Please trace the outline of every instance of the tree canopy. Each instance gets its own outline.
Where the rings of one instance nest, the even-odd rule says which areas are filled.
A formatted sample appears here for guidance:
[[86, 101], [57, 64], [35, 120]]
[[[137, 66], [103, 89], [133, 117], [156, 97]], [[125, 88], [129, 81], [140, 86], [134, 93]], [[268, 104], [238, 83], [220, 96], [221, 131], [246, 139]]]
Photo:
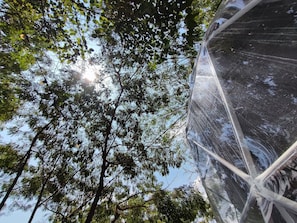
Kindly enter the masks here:
[[[12, 199], [12, 206], [26, 210], [31, 208], [31, 215], [27, 222], [32, 222], [37, 211], [41, 209], [49, 213], [51, 222], [119, 222], [123, 220], [127, 222], [174, 222], [175, 218], [182, 222], [190, 222], [195, 219], [197, 213], [206, 217], [211, 215], [205, 202], [198, 193], [191, 188], [180, 188], [173, 191], [165, 190], [154, 174], [168, 175], [170, 168], [179, 168], [184, 160], [185, 144], [177, 137], [179, 126], [186, 115], [186, 103], [188, 96], [187, 76], [191, 71], [191, 59], [195, 54], [195, 43], [199, 41], [204, 30], [202, 25], [210, 21], [202, 14], [214, 12], [218, 2], [192, 0], [174, 1], [154, 1], [72, 0], [57, 1], [53, 0], [32, 1], [28, 0], [2, 0], [0, 12], [0, 37], [1, 41], [0, 54], [0, 118], [2, 133], [8, 135], [9, 142], [0, 141], [1, 156], [0, 160], [1, 194], [0, 212], [5, 209], [8, 199]], [[82, 76], [92, 72], [96, 78], [91, 82]], [[173, 211], [182, 213], [177, 216], [169, 215]]]

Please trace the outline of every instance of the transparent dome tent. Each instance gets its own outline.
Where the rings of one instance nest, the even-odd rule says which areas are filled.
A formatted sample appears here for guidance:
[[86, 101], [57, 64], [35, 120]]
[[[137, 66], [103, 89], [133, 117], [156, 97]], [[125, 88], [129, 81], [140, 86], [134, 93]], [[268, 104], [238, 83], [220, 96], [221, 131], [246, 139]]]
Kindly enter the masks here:
[[297, 222], [297, 75], [297, 1], [283, 0], [232, 0], [223, 2], [203, 41], [190, 81], [191, 89], [187, 129], [187, 138], [191, 147], [204, 185], [218, 222], [265, 222], [270, 223]]

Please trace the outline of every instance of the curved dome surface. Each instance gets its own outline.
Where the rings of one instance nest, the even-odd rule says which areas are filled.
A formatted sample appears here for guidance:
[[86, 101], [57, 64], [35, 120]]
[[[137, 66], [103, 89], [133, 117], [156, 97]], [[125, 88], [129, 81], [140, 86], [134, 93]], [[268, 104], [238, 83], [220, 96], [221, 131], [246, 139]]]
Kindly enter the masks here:
[[297, 76], [297, 2], [292, 0], [231, 0], [223, 2], [203, 41], [190, 82], [192, 90], [188, 114], [187, 137], [193, 152], [204, 185], [218, 221], [223, 222], [276, 222], [297, 222]]

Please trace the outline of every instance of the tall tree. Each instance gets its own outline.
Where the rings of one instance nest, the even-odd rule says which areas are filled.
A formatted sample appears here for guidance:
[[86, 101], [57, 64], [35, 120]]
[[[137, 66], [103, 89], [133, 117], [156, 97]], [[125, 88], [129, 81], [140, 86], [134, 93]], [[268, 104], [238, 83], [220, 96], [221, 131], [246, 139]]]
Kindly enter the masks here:
[[[85, 218], [85, 222], [91, 222], [105, 200], [110, 198], [119, 201], [128, 197], [135, 193], [143, 193], [153, 190], [156, 184], [155, 173], [159, 172], [164, 175], [169, 174], [169, 167], [179, 167], [183, 159], [180, 145], [170, 140], [171, 136], [168, 129], [184, 114], [184, 110], [176, 110], [177, 97], [171, 100], [169, 96], [179, 91], [180, 97], [185, 98], [187, 94], [186, 87], [181, 84], [173, 90], [168, 81], [160, 82], [155, 75], [175, 81], [179, 79], [169, 69], [150, 71], [144, 66], [129, 67], [124, 60], [120, 63], [105, 61], [105, 69], [101, 70], [97, 83], [89, 83], [81, 78], [81, 74], [67, 68], [62, 71], [59, 80], [50, 80], [49, 75], [44, 77], [46, 81], [42, 86], [36, 86], [33, 82], [31, 87], [28, 87], [27, 100], [31, 98], [31, 103], [39, 107], [39, 113], [34, 117], [29, 113], [28, 122], [32, 129], [40, 125], [40, 120], [52, 120], [51, 125], [38, 135], [38, 147], [33, 151], [35, 163], [30, 169], [29, 176], [23, 176], [21, 183], [24, 196], [31, 199], [36, 197], [37, 201], [30, 221], [32, 220], [37, 209], [42, 206], [47, 209], [53, 211], [55, 219], [63, 221], [74, 219], [81, 213]], [[175, 113], [175, 119], [171, 120], [172, 116], [166, 113]], [[184, 100], [179, 100], [180, 106], [184, 107]], [[162, 121], [157, 119], [158, 115], [162, 115]], [[70, 195], [77, 194], [77, 198]], [[12, 189], [16, 184], [11, 184]], [[167, 66], [173, 66], [169, 62]], [[52, 170], [48, 167], [56, 167]]]
[[[186, 79], [190, 71], [188, 66], [180, 65], [189, 54], [181, 51], [191, 48], [194, 40], [188, 36], [195, 27], [189, 28], [196, 21], [192, 14], [194, 1], [87, 1], [71, 0], [55, 1], [5, 0], [1, 2], [0, 19], [1, 33], [1, 70], [5, 75], [0, 83], [5, 87], [0, 98], [1, 116], [7, 106], [12, 112], [7, 116], [0, 117], [3, 121], [11, 118], [20, 103], [21, 108], [15, 114], [14, 119], [21, 117], [25, 120], [24, 128], [30, 129], [23, 136], [27, 143], [1, 147], [7, 154], [0, 159], [6, 161], [13, 160], [14, 165], [7, 168], [1, 167], [8, 180], [2, 184], [2, 208], [9, 197], [17, 196], [35, 202], [29, 222], [33, 220], [37, 209], [42, 208], [52, 212], [52, 221], [57, 222], [83, 221], [91, 222], [95, 219], [107, 219], [112, 217], [114, 222], [121, 219], [129, 221], [140, 220], [141, 216], [133, 218], [128, 213], [140, 213], [153, 205], [157, 213], [150, 213], [153, 220], [165, 215], [150, 198], [152, 193], [157, 193], [160, 189], [155, 177], [156, 172], [167, 175], [170, 167], [179, 167], [183, 159], [181, 143], [174, 139], [174, 134], [171, 129], [185, 114], [187, 91]], [[82, 73], [73, 71], [72, 66], [63, 64], [64, 69], [53, 74], [51, 65], [44, 60], [46, 51], [56, 52], [61, 60], [76, 61], [77, 57], [84, 58], [87, 47], [87, 35], [91, 32], [99, 44], [98, 51], [102, 54], [88, 59], [90, 63], [101, 66], [95, 83], [91, 83], [81, 78]], [[183, 54], [168, 60], [167, 54]], [[14, 130], [20, 126], [11, 129], [11, 136], [22, 133]]]

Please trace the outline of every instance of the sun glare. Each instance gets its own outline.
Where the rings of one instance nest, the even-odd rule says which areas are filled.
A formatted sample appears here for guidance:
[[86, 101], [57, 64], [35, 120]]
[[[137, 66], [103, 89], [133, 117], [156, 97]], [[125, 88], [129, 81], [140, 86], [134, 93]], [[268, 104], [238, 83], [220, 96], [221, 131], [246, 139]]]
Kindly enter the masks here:
[[99, 70], [95, 68], [97, 67], [93, 65], [88, 65], [85, 69], [82, 74], [82, 78], [87, 80], [91, 82], [94, 82], [96, 80]]
[[74, 66], [74, 69], [81, 74], [82, 79], [86, 80], [89, 82], [95, 82], [99, 75], [100, 75], [100, 71], [102, 68], [102, 66], [101, 65], [97, 65], [91, 64], [89, 62], [81, 60], [82, 61], [78, 61]]

